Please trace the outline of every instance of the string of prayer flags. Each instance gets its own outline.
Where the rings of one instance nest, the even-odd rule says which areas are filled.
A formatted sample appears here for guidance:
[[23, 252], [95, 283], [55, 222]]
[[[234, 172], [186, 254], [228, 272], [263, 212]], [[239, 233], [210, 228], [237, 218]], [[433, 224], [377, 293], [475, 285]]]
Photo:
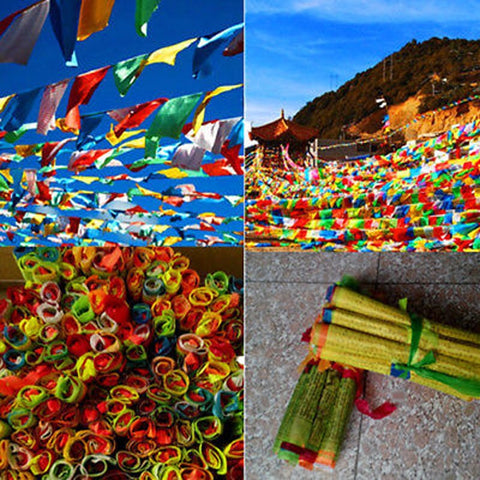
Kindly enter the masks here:
[[193, 60], [193, 77], [204, 76], [208, 75], [211, 71], [211, 66], [209, 62], [210, 57], [223, 45], [233, 37], [237, 35], [243, 28], [243, 23], [235, 25], [217, 33], [201, 37], [195, 49]]
[[247, 200], [247, 237], [254, 243], [294, 248], [315, 248], [331, 250], [366, 251], [392, 250], [397, 251], [425, 251], [429, 250], [466, 251], [480, 247], [480, 230], [477, 220], [480, 213], [480, 205], [476, 194], [480, 180], [480, 123], [475, 121], [464, 125], [458, 125], [436, 137], [420, 143], [410, 142], [391, 154], [372, 156], [358, 160], [323, 162], [320, 168], [301, 168], [293, 160], [285, 170], [274, 166], [283, 165], [284, 156], [258, 151], [249, 162], [246, 184]]
[[50, 6], [49, 0], [40, 0], [40, 1], [28, 7], [14, 13], [0, 22], [0, 63], [15, 63], [23, 65], [27, 64], [44, 24], [48, 14]]
[[82, 0], [79, 20], [78, 25], [77, 39], [82, 41], [88, 38], [89, 36], [106, 28], [108, 24], [115, 1], [116, 0]]

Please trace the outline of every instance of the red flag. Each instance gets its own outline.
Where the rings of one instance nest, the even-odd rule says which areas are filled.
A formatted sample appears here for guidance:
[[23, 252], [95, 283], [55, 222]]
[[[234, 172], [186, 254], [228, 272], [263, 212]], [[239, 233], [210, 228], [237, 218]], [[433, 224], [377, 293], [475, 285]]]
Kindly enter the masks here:
[[90, 101], [91, 97], [109, 70], [110, 66], [108, 66], [77, 76], [72, 87], [68, 103], [67, 112], [65, 119], [68, 127], [80, 130], [81, 125], [80, 120], [79, 105], [86, 105]]
[[223, 145], [221, 149], [221, 153], [227, 160], [238, 175], [243, 175], [244, 173], [242, 168], [242, 164], [241, 160], [239, 156], [239, 152], [242, 145], [237, 145], [232, 148], [229, 148], [229, 139]]
[[109, 155], [112, 151], [112, 149], [104, 149], [102, 150], [77, 151], [72, 154], [69, 164], [68, 168], [71, 170], [75, 170], [77, 171], [84, 170], [93, 164], [97, 160], [104, 156]]
[[152, 113], [161, 105], [162, 105], [169, 99], [165, 98], [161, 98], [145, 103], [139, 104], [129, 108], [115, 110], [107, 113], [114, 119], [120, 123], [114, 128], [115, 135], [119, 137], [128, 129], [137, 127]]

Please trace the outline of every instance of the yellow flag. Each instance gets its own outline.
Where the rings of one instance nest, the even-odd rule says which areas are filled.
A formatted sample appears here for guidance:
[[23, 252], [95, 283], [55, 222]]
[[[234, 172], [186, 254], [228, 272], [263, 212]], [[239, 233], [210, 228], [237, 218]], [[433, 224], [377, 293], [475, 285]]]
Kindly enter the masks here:
[[[180, 237], [166, 237], [163, 243], [163, 246], [171, 246], [176, 244], [177, 243], [182, 241], [182, 238]], [[156, 230], [155, 228], [154, 230]]]
[[149, 56], [146, 62], [146, 66], [154, 63], [165, 63], [173, 66], [175, 63], [177, 54], [188, 47], [198, 39], [194, 38], [179, 43], [174, 45], [162, 48], [155, 51]]
[[194, 133], [195, 134], [197, 133], [203, 122], [206, 108], [211, 99], [218, 95], [228, 91], [242, 87], [243, 84], [239, 84], [235, 85], [217, 87], [215, 90], [207, 93], [202, 101], [196, 110], [192, 124]]
[[[120, 137], [117, 137], [115, 133], [114, 134], [113, 124], [111, 124], [110, 132], [106, 134], [106, 138], [112, 146], [115, 146], [125, 140], [140, 133], [143, 133], [147, 131], [144, 129], [135, 130], [122, 133]], [[136, 139], [139, 140], [141, 139]]]
[[141, 138], [131, 140], [126, 142], [126, 143], [120, 145], [120, 148], [145, 149], [145, 137], [139, 137]]
[[72, 179], [74, 179], [83, 183], [90, 184], [94, 183], [94, 182], [99, 180], [99, 177], [81, 176], [72, 176]]
[[3, 176], [9, 183], [13, 183], [13, 177], [11, 176], [10, 169], [2, 169], [0, 172]]
[[38, 146], [37, 144], [32, 144], [30, 145], [18, 145], [14, 147], [17, 154], [23, 158], [34, 155], [41, 156], [41, 152], [34, 153]]
[[188, 174], [178, 168], [175, 167], [164, 170], [160, 170], [158, 173], [163, 175], [167, 177], [167, 178], [176, 179], [180, 179], [188, 177]]
[[0, 98], [0, 113], [2, 113], [11, 99], [15, 96], [15, 94], [11, 94], [11, 95], [4, 97]]
[[102, 30], [109, 25], [108, 24], [111, 13], [115, 0], [82, 0], [77, 35], [77, 40], [84, 40], [94, 33]]
[[138, 184], [136, 184], [136, 186], [141, 193], [145, 196], [151, 196], [160, 200], [164, 199], [163, 198], [163, 195], [160, 193], [152, 191], [142, 187]]

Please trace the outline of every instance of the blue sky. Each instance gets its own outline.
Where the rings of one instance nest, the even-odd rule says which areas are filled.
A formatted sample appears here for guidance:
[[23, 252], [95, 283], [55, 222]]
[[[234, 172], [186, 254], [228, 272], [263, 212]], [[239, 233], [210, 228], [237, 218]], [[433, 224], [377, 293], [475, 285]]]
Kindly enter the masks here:
[[[186, 0], [162, 0], [148, 25], [148, 36], [144, 38], [137, 36], [135, 29], [135, 0], [116, 0], [109, 25], [106, 29], [93, 35], [83, 42], [77, 42], [78, 69], [66, 67], [48, 18], [27, 66], [11, 64], [0, 64], [0, 97], [58, 81], [141, 54], [191, 38], [213, 33], [243, 21], [243, 6], [240, 0], [204, 0], [197, 2]], [[148, 66], [126, 96], [121, 98], [114, 85], [113, 74], [109, 72], [87, 107], [81, 107], [82, 114], [136, 104], [160, 97], [173, 97], [212, 89], [219, 85], [243, 83], [242, 55], [228, 58], [218, 54], [215, 58], [213, 73], [205, 78], [192, 79], [192, 61], [194, 46], [179, 54], [175, 67], [162, 64]], [[240, 116], [243, 110], [242, 93], [240, 89], [213, 99], [207, 110], [207, 119], [226, 118]], [[0, 20], [15, 11], [35, 3], [35, 0], [0, 1]], [[64, 114], [68, 97], [67, 90], [57, 116]]]
[[480, 1], [466, 0], [459, 2], [443, 0], [404, 1], [386, 0], [283, 0], [277, 3], [266, 0], [246, 0], [247, 47], [246, 62], [246, 119], [256, 126], [277, 118], [283, 106], [287, 116], [292, 116], [309, 101], [325, 92], [339, 87], [358, 73], [372, 66], [413, 39], [423, 41], [435, 36], [442, 37], [476, 39], [480, 38]]

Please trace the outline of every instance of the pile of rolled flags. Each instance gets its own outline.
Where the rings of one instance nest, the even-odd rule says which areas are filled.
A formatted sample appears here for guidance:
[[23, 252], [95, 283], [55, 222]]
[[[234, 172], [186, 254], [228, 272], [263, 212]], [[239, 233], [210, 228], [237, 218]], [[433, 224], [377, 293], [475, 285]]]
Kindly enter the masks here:
[[208, 480], [216, 478], [235, 480], [243, 478], [243, 368], [241, 359], [243, 344], [243, 289], [241, 281], [221, 271], [208, 274], [203, 282], [186, 257], [170, 248], [73, 247], [16, 250], [19, 266], [26, 281], [25, 287], [10, 287], [0, 305], [2, 324], [0, 345], [0, 476], [10, 479], [70, 480], [76, 478], [190, 480]]
[[362, 373], [366, 370], [402, 378], [466, 400], [480, 399], [480, 334], [431, 321], [407, 310], [406, 299], [401, 300], [398, 308], [386, 305], [359, 292], [354, 279], [345, 278], [341, 283], [330, 287], [321, 313], [312, 327], [304, 336], [310, 347], [305, 366], [288, 406], [273, 448], [278, 457], [311, 469], [315, 463], [334, 467], [354, 403], [361, 412], [375, 418], [382, 418], [395, 410], [395, 406], [387, 402], [372, 412], [365, 399], [360, 398]]

